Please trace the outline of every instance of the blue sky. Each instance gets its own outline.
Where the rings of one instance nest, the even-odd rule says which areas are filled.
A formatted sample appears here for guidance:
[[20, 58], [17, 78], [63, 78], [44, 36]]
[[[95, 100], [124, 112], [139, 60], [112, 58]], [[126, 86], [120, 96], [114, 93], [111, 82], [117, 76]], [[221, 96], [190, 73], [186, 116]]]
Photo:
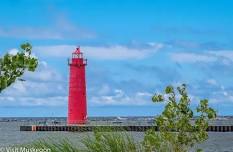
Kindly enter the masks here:
[[27, 0], [6, 0], [1, 2], [0, 10], [5, 13], [0, 13], [0, 55], [16, 51], [21, 43], [30, 42], [33, 46], [34, 55], [39, 58], [40, 62], [37, 73], [26, 73], [23, 77], [28, 81], [24, 82], [18, 82], [3, 92], [0, 97], [0, 116], [66, 116], [67, 110], [68, 78], [68, 72], [67, 59], [76, 46], [80, 46], [85, 55], [88, 59], [87, 74], [88, 110], [89, 116], [136, 115], [154, 115], [161, 112], [163, 105], [154, 105], [151, 101], [151, 96], [156, 92], [161, 92], [169, 84], [176, 86], [183, 83], [187, 83], [193, 107], [195, 107], [200, 99], [208, 98], [211, 105], [218, 110], [219, 115], [232, 115], [233, 101], [233, 24], [233, 1], [225, 0], [176, 0], [172, 1], [168, 0], [102, 0], [98, 1], [90, 0], [58, 0], [54, 1], [40, 0], [31, 1]]

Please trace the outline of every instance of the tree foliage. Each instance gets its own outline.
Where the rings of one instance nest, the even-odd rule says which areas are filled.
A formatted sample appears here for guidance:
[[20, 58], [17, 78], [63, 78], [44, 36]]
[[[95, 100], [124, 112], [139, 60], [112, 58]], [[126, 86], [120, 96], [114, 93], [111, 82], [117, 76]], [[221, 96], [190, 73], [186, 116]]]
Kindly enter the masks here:
[[23, 75], [26, 70], [31, 71], [35, 71], [36, 68], [38, 64], [38, 60], [34, 57], [33, 58], [31, 54], [32, 50], [32, 46], [28, 43], [24, 43], [26, 44], [22, 44], [21, 47], [20, 51], [15, 55], [10, 54], [8, 53], [1, 58], [0, 59], [0, 92], [1, 92], [12, 84], [19, 78]]
[[[190, 99], [188, 96], [185, 83], [180, 86], [176, 90], [171, 86], [166, 87], [164, 95], [159, 94], [155, 94], [152, 98], [152, 102], [166, 102], [165, 108], [161, 115], [160, 115], [154, 120], [160, 132], [156, 132], [150, 129], [145, 135], [143, 143], [146, 151], [171, 152], [186, 152], [190, 150], [195, 144], [205, 141], [208, 137], [207, 131], [208, 125], [208, 121], [212, 119], [216, 118], [216, 111], [208, 106], [208, 99], [201, 100], [197, 108], [196, 109], [196, 113], [198, 117], [194, 120], [194, 113], [190, 107]], [[196, 150], [201, 152], [201, 149]], [[175, 94], [178, 93], [178, 95]]]

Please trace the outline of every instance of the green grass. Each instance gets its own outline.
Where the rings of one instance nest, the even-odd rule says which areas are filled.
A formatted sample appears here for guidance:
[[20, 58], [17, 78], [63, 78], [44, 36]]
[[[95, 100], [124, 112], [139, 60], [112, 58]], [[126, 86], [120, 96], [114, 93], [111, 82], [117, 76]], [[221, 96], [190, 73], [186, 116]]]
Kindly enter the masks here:
[[95, 134], [84, 137], [80, 143], [74, 143], [68, 140], [69, 139], [64, 139], [57, 141], [51, 139], [47, 140], [40, 140], [33, 143], [29, 145], [27, 145], [27, 147], [40, 148], [47, 148], [51, 150], [51, 152], [139, 152], [143, 151], [142, 144], [135, 141], [132, 136], [128, 134], [125, 132], [100, 132], [94, 132], [94, 133]]
[[67, 139], [63, 139], [59, 141], [55, 141], [55, 140], [50, 139], [48, 140], [39, 140], [31, 144], [26, 146], [27, 148], [44, 149], [50, 149], [51, 151], [52, 152], [79, 152], [80, 150], [73, 144]]

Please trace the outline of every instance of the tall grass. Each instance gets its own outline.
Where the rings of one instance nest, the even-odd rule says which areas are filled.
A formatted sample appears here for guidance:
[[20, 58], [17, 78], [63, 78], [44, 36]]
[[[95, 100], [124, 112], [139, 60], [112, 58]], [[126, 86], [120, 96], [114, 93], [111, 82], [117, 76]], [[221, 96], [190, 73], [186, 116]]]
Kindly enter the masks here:
[[89, 152], [138, 152], [142, 151], [142, 148], [141, 143], [139, 143], [135, 142], [133, 138], [128, 134], [120, 132], [109, 132], [105, 133], [101, 132], [94, 132], [94, 138], [89, 137], [83, 140], [82, 142], [85, 146], [85, 150]]
[[59, 141], [51, 140], [53, 139], [45, 140], [40, 140], [33, 143], [27, 146], [27, 147], [40, 148], [46, 148], [51, 150], [51, 152], [139, 152], [143, 151], [142, 144], [138, 142], [135, 141], [132, 136], [124, 132], [94, 132], [94, 134], [93, 135], [89, 135], [83, 138], [80, 143], [74, 143], [70, 141], [67, 139], [63, 139]]
[[81, 150], [79, 149], [67, 139], [64, 139], [57, 141], [50, 139], [48, 140], [39, 140], [35, 142], [34, 142], [31, 144], [26, 146], [27, 148], [44, 149], [49, 149], [50, 151], [51, 152], [78, 152]]

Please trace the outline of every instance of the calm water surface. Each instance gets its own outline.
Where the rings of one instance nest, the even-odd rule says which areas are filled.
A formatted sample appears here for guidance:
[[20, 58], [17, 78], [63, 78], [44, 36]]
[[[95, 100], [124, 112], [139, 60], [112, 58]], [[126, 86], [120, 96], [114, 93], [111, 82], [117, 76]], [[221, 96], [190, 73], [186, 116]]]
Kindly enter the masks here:
[[[19, 125], [28, 125], [33, 124], [46, 125], [53, 124], [60, 125], [65, 124], [66, 121], [65, 118], [9, 118], [0, 118], [0, 147], [7, 146], [13, 146], [11, 145], [30, 143], [39, 139], [48, 139], [48, 138], [56, 140], [66, 138], [70, 140], [75, 143], [77, 143], [89, 134], [89, 135], [92, 133], [87, 133], [65, 132], [19, 132]], [[213, 132], [209, 134], [209, 139], [205, 142], [199, 146], [205, 150], [203, 151], [212, 152], [233, 152], [233, 133], [223, 133]], [[90, 123], [94, 124], [99, 122], [108, 124], [108, 123], [117, 121], [123, 124], [126, 122], [133, 123], [133, 119], [138, 121], [138, 118], [129, 118], [131, 119], [125, 118], [110, 117], [108, 118], [92, 118]], [[211, 123], [214, 124], [233, 124], [233, 118], [226, 118], [228, 119], [222, 119]], [[137, 141], [142, 141], [145, 133], [135, 132], [129, 132]], [[143, 117], [144, 118], [140, 118], [140, 122], [143, 123], [147, 122], [148, 123], [152, 122], [151, 118], [147, 118]], [[142, 121], [147, 120], [144, 122]]]

